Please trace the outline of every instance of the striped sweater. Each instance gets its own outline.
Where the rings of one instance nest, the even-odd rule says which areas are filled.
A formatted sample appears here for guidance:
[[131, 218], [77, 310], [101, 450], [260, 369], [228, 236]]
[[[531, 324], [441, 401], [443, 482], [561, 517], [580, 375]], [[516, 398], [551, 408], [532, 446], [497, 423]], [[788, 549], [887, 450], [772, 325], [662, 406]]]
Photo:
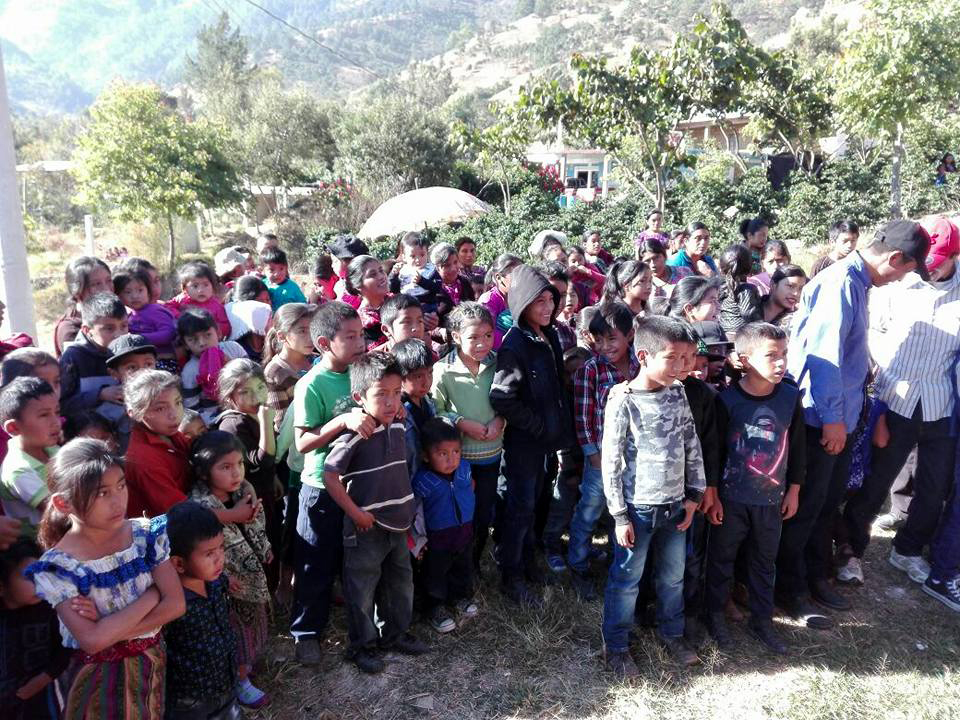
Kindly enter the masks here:
[[[434, 376], [432, 393], [437, 415], [449, 418], [455, 422], [460, 418], [487, 424], [493, 420], [496, 414], [489, 400], [490, 391], [496, 369], [496, 353], [491, 352], [480, 365], [479, 373], [475, 376], [460, 359], [458, 350], [454, 349], [435, 364], [433, 370]], [[473, 464], [486, 464], [495, 461], [499, 456], [502, 449], [502, 436], [488, 441], [478, 441], [463, 435], [462, 458]]]

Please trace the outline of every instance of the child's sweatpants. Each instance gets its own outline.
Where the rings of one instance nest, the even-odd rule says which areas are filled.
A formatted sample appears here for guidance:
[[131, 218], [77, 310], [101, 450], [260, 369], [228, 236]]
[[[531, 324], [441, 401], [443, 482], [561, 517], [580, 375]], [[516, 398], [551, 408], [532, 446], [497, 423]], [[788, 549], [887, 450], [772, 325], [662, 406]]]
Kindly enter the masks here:
[[504, 447], [501, 468], [504, 482], [500, 492], [502, 501], [503, 515], [498, 522], [498, 536], [497, 558], [504, 584], [524, 576], [525, 570], [535, 565], [535, 545], [534, 528], [536, 501], [542, 487], [545, 467], [545, 454], [524, 444], [507, 442]]

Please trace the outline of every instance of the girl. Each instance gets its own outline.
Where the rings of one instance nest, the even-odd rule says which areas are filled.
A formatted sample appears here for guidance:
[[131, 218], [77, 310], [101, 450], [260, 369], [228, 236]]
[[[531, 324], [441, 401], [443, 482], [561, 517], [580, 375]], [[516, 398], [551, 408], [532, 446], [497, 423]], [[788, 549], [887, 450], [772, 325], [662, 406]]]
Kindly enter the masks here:
[[692, 274], [688, 267], [667, 265], [667, 251], [665, 246], [660, 240], [648, 238], [639, 245], [637, 251], [637, 258], [651, 269], [652, 295], [659, 298], [668, 298], [672, 292], [674, 287], [679, 280]]
[[718, 271], [715, 262], [709, 253], [710, 245], [710, 232], [706, 225], [700, 222], [694, 222], [687, 229], [687, 236], [678, 252], [668, 260], [668, 265], [685, 267], [689, 269], [692, 274], [708, 277], [714, 277]]
[[113, 281], [114, 291], [128, 309], [129, 332], [142, 336], [155, 347], [157, 356], [156, 367], [175, 374], [178, 370], [174, 349], [174, 343], [177, 334], [175, 318], [170, 310], [157, 302], [157, 297], [152, 295], [153, 284], [149, 275], [144, 270], [129, 270], [115, 273]]
[[514, 269], [522, 264], [521, 258], [505, 252], [497, 257], [490, 270], [493, 281], [493, 287], [479, 298], [479, 302], [487, 308], [494, 321], [494, 350], [498, 349], [504, 335], [514, 323], [509, 310], [507, 299], [510, 286], [510, 276]]
[[82, 256], [71, 261], [66, 267], [65, 278], [67, 289], [72, 305], [57, 321], [54, 332], [54, 343], [56, 358], [60, 357], [66, 344], [75, 340], [81, 328], [80, 305], [95, 294], [113, 291], [110, 269], [102, 260], [91, 256]]
[[771, 281], [771, 291], [761, 299], [761, 307], [764, 321], [787, 329], [792, 313], [796, 310], [803, 288], [807, 281], [807, 277], [803, 269], [795, 265], [786, 265], [774, 271]]
[[683, 279], [677, 284], [670, 298], [667, 315], [692, 323], [709, 322], [716, 321], [719, 310], [719, 302], [718, 298], [719, 290], [716, 281], [698, 276], [692, 276]]
[[120, 445], [118, 438], [116, 425], [112, 421], [92, 410], [83, 410], [66, 418], [63, 424], [63, 438], [65, 442], [77, 438], [86, 438], [99, 440], [105, 442], [111, 452], [117, 453]]
[[751, 258], [751, 265], [748, 276], [759, 275], [763, 271], [762, 262], [762, 256], [767, 240], [769, 228], [767, 221], [759, 217], [743, 220], [739, 226], [739, 233], [744, 238], [744, 243], [750, 252]]
[[621, 301], [630, 308], [635, 317], [643, 317], [648, 311], [647, 302], [650, 296], [652, 287], [652, 274], [649, 268], [642, 262], [635, 260], [628, 260], [623, 262], [615, 263], [606, 277], [601, 304]]
[[163, 283], [159, 272], [154, 265], [145, 259], [137, 257], [127, 257], [114, 267], [115, 273], [126, 272], [145, 272], [150, 279], [150, 295], [154, 302], [160, 302], [163, 295]]
[[723, 251], [720, 260], [720, 272], [723, 282], [719, 291], [719, 299], [720, 303], [719, 320], [721, 327], [729, 338], [733, 339], [737, 331], [746, 324], [761, 319], [760, 297], [756, 287], [748, 283], [747, 279], [751, 266], [751, 251], [744, 245], [738, 244], [729, 247]]
[[319, 304], [326, 301], [336, 299], [335, 287], [339, 278], [333, 269], [333, 264], [331, 256], [327, 254], [321, 254], [316, 258], [313, 269], [314, 285], [308, 298], [310, 304]]
[[248, 523], [223, 522], [221, 512], [246, 504], [256, 495], [253, 487], [245, 479], [245, 457], [247, 450], [239, 438], [227, 432], [210, 431], [196, 440], [190, 453], [195, 479], [190, 499], [214, 510], [223, 523], [225, 564], [225, 571], [229, 580], [230, 618], [237, 637], [237, 698], [240, 703], [251, 708], [261, 707], [269, 701], [267, 695], [250, 682], [249, 676], [257, 656], [267, 641], [269, 593], [263, 565], [272, 562], [272, 553], [264, 529], [263, 514], [257, 513]]
[[436, 243], [430, 251], [430, 259], [435, 268], [434, 272], [441, 285], [442, 290], [438, 299], [438, 313], [441, 325], [452, 309], [464, 301], [472, 301], [476, 299], [471, 282], [461, 274], [459, 255], [455, 246], [448, 243]]
[[587, 263], [602, 273], [606, 273], [609, 268], [614, 262], [613, 256], [603, 247], [601, 235], [600, 231], [595, 229], [588, 229], [582, 234], [583, 246]]
[[657, 241], [666, 246], [669, 242], [668, 236], [662, 232], [662, 224], [663, 216], [660, 210], [654, 208], [648, 214], [646, 218], [646, 229], [635, 238], [635, 243], [639, 250], [646, 242], [652, 240]]
[[177, 273], [182, 292], [164, 304], [178, 317], [186, 308], [195, 307], [205, 309], [214, 317], [221, 338], [229, 338], [231, 330], [230, 322], [219, 296], [219, 283], [214, 271], [207, 263], [196, 261], [185, 264]]
[[244, 300], [226, 304], [226, 309], [231, 325], [231, 334], [229, 339], [238, 343], [244, 350], [248, 358], [258, 363], [262, 362], [263, 353], [266, 346], [266, 338], [272, 322], [273, 314], [270, 304], [254, 300]]
[[568, 272], [572, 281], [581, 289], [582, 300], [584, 304], [596, 304], [602, 296], [605, 279], [604, 275], [595, 268], [588, 260], [584, 249], [575, 245], [570, 247], [567, 256]]
[[178, 576], [170, 561], [165, 517], [126, 519], [127, 494], [121, 458], [113, 455], [102, 441], [77, 438], [63, 447], [51, 462], [48, 479], [51, 494], [38, 533], [47, 552], [25, 572], [36, 585], [38, 595], [53, 606], [59, 616], [64, 645], [75, 650], [65, 675], [67, 691], [64, 718], [146, 718], [162, 720], [164, 713], [165, 651], [159, 628], [185, 612], [185, 602]]
[[791, 263], [789, 250], [784, 242], [779, 240], [767, 240], [762, 253], [761, 262], [761, 273], [748, 277], [748, 282], [756, 286], [761, 296], [768, 294], [770, 290], [771, 277], [778, 267]]
[[380, 308], [389, 294], [387, 277], [379, 260], [369, 255], [361, 255], [354, 258], [350, 263], [346, 280], [346, 289], [349, 294], [361, 297], [361, 302], [357, 310], [363, 325], [367, 351], [373, 350], [388, 341], [380, 323]]

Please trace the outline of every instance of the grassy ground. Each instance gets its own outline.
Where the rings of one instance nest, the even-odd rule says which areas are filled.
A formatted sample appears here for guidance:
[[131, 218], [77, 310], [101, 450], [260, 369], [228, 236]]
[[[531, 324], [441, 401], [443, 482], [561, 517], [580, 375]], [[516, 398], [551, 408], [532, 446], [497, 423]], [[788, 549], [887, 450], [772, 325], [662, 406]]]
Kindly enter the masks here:
[[[960, 718], [960, 677], [955, 673], [960, 659], [960, 616], [924, 595], [918, 586], [887, 564], [889, 534], [873, 543], [865, 561], [866, 587], [843, 591], [853, 601], [854, 611], [835, 614], [839, 625], [830, 632], [811, 631], [779, 616], [777, 625], [794, 646], [794, 656], [784, 659], [763, 652], [741, 627], [734, 626], [738, 647], [723, 655], [710, 643], [701, 650], [702, 664], [686, 671], [668, 664], [649, 630], [638, 628], [633, 651], [643, 675], [640, 681], [626, 687], [602, 670], [600, 633], [601, 601], [582, 604], [565, 582], [549, 588], [544, 611], [519, 611], [499, 594], [492, 563], [487, 564], [478, 601], [482, 614], [450, 635], [438, 636], [421, 621], [413, 629], [432, 644], [432, 653], [419, 659], [390, 654], [385, 674], [370, 677], [342, 661], [345, 620], [342, 609], [335, 614], [324, 665], [318, 670], [303, 668], [292, 662], [293, 642], [284, 631], [275, 636], [260, 684], [272, 693], [273, 703], [255, 716], [280, 720], [299, 718], [661, 718], [750, 720], [764, 718], [791, 720]], [[602, 586], [603, 572], [595, 569], [598, 585]]]

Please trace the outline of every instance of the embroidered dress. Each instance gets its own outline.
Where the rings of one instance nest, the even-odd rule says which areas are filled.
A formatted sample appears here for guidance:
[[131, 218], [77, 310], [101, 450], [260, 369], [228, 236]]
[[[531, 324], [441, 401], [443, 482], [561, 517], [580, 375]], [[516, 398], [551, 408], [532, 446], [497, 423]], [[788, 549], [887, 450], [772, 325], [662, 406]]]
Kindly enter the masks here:
[[[120, 642], [92, 656], [80, 650], [77, 641], [61, 621], [60, 628], [64, 646], [75, 650], [64, 678], [68, 689], [63, 718], [102, 718], [106, 720], [162, 720], [164, 712], [164, 691], [166, 656], [163, 640], [157, 631], [150, 631], [134, 639]], [[81, 561], [54, 547], [26, 569], [26, 576], [35, 583], [38, 595], [53, 607], [75, 596], [84, 595], [93, 601], [101, 617], [117, 612], [138, 599], [153, 583], [152, 570], [169, 558], [169, 543], [166, 532], [166, 517], [130, 519], [133, 538], [130, 546], [116, 553], [99, 558]]]

